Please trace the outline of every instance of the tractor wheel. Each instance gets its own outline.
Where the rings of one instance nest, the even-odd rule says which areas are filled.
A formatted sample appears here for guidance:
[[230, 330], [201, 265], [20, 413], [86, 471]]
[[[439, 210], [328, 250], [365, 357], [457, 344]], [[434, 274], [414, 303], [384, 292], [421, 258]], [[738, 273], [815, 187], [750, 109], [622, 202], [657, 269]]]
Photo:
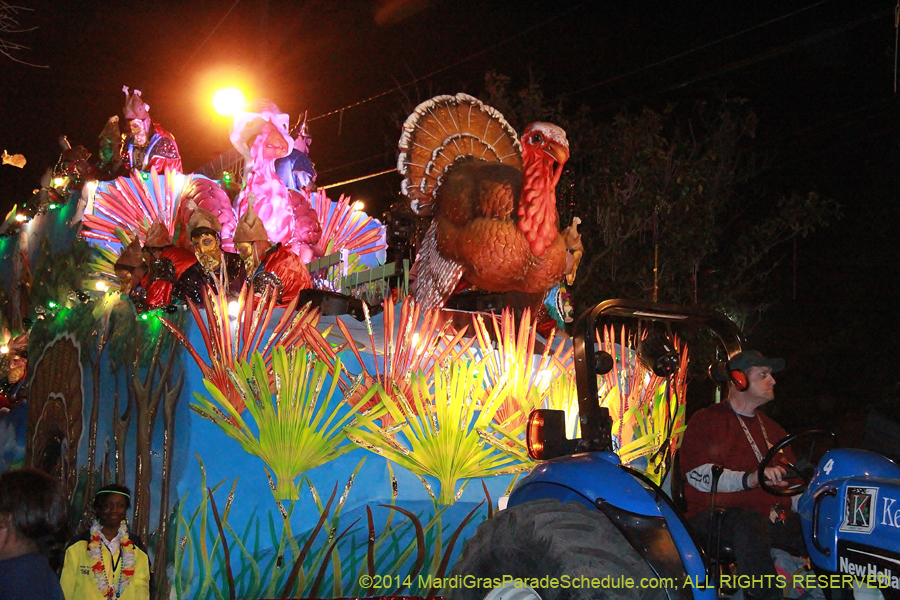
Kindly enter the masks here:
[[[539, 500], [526, 503], [500, 512], [480, 526], [475, 534], [464, 546], [461, 556], [452, 569], [451, 576], [461, 576], [443, 590], [449, 600], [482, 600], [490, 596], [489, 600], [521, 600], [529, 596], [520, 588], [509, 583], [509, 578], [524, 580], [541, 600], [641, 599], [654, 600], [667, 597], [664, 589], [640, 589], [640, 578], [656, 579], [653, 571], [602, 512], [576, 502], [562, 503], [556, 500]], [[504, 590], [492, 590], [505, 576], [508, 583]], [[633, 588], [622, 585], [629, 577], [635, 584]], [[590, 581], [595, 579], [606, 585], [592, 586]], [[478, 578], [491, 578], [492, 582], [480, 582]], [[552, 583], [552, 578], [558, 578], [557, 586]], [[587, 582], [581, 587], [575, 587], [576, 583]], [[567, 584], [562, 576], [569, 576]]]

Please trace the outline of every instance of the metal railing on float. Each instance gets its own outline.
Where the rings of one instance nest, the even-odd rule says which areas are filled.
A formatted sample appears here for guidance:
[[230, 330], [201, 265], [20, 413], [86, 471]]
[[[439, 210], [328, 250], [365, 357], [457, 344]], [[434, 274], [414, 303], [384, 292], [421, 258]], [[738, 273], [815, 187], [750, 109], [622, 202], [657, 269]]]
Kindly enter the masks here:
[[409, 276], [410, 264], [409, 259], [365, 269], [356, 269], [351, 253], [345, 249], [310, 262], [307, 266], [316, 288], [337, 292], [364, 300], [370, 305], [382, 303], [385, 298], [396, 294], [395, 302], [401, 301], [409, 294]]

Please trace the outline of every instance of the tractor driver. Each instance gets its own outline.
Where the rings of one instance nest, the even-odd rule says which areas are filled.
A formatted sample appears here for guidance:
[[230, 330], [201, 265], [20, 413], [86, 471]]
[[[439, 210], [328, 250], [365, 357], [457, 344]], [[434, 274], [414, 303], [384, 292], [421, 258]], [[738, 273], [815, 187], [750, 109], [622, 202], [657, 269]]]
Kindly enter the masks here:
[[[785, 430], [758, 409], [774, 399], [775, 374], [784, 368], [784, 360], [767, 358], [757, 351], [747, 350], [736, 355], [727, 363], [731, 378], [726, 401], [700, 410], [691, 419], [685, 432], [680, 452], [681, 469], [688, 485], [684, 486], [688, 520], [705, 541], [710, 525], [710, 498], [713, 464], [724, 468], [717, 486], [716, 506], [724, 509], [720, 527], [721, 545], [733, 547], [739, 575], [761, 577], [763, 584], [744, 591], [749, 598], [778, 598], [783, 594], [776, 581], [776, 571], [770, 552], [774, 545], [786, 546], [805, 556], [799, 517], [792, 506], [791, 498], [772, 496], [759, 487], [758, 467], [770, 448], [786, 435]], [[774, 464], [765, 469], [766, 483], [773, 487], [786, 487], [785, 467]], [[785, 457], [793, 463], [793, 456], [787, 448]]]

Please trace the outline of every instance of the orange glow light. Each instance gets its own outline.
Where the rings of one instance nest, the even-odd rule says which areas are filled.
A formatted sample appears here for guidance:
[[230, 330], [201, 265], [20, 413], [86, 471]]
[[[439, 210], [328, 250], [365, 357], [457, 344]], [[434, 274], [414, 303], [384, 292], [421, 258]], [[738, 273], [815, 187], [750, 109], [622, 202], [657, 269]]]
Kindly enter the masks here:
[[244, 110], [246, 106], [246, 100], [244, 94], [240, 89], [233, 87], [219, 89], [214, 95], [212, 101], [213, 107], [218, 114], [225, 116], [231, 116]]

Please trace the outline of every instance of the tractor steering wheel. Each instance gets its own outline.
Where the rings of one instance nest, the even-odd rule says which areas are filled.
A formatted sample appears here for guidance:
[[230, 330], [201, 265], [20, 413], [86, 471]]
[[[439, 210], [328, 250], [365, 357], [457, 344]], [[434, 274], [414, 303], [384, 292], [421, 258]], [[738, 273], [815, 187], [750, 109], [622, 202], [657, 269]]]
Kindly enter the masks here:
[[[803, 493], [807, 488], [815, 472], [816, 462], [814, 454], [821, 456], [824, 452], [816, 452], [816, 442], [818, 438], [824, 438], [832, 444], [828, 449], [839, 447], [837, 436], [832, 432], [820, 429], [806, 429], [789, 435], [773, 445], [761, 462], [757, 470], [759, 487], [768, 493], [779, 497], [793, 496]], [[787, 469], [783, 480], [789, 484], [785, 487], [772, 486], [766, 481], [765, 472], [766, 468], [776, 465], [774, 461], [776, 456], [780, 456], [779, 463]], [[798, 440], [806, 438], [811, 438], [808, 449], [803, 456], [797, 458], [795, 463], [788, 461], [780, 451]]]

